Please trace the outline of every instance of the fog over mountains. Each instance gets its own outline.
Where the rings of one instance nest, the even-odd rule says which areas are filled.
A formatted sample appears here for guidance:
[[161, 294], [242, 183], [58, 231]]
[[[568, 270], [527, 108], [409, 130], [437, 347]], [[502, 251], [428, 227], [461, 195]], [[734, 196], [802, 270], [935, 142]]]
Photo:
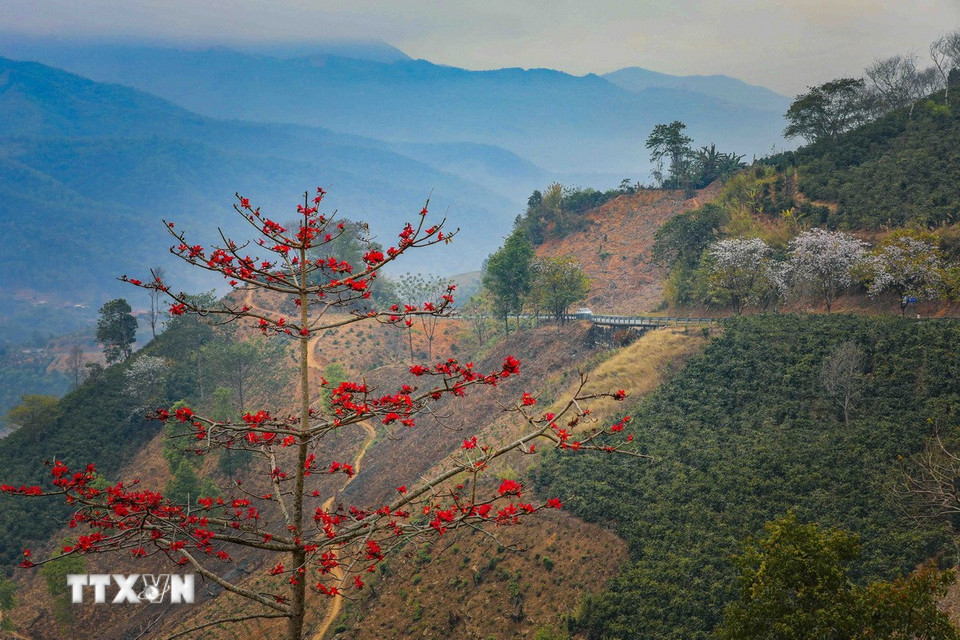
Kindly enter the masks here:
[[208, 240], [224, 221], [235, 191], [242, 191], [280, 220], [295, 208], [297, 195], [320, 184], [330, 189], [330, 204], [346, 217], [370, 221], [378, 238], [389, 246], [394, 231], [431, 196], [431, 210], [464, 230], [456, 247], [435, 251], [426, 264], [405, 267], [451, 273], [475, 269], [498, 246], [532, 190], [559, 179], [563, 184], [610, 188], [622, 179], [649, 182], [647, 137], [655, 124], [681, 119], [699, 146], [714, 142], [722, 150], [757, 156], [781, 145], [782, 116], [790, 99], [727, 77], [675, 77], [635, 68], [580, 77], [546, 69], [471, 71], [413, 59], [386, 44], [347, 42], [241, 50], [217, 49], [196, 50], [135, 45], [45, 41], [6, 34], [0, 42], [0, 126], [0, 225], [7, 240], [0, 255], [0, 297], [13, 291], [66, 292], [78, 302], [97, 302], [123, 291], [113, 277], [143, 272], [147, 263], [170, 264], [164, 252], [170, 241], [157, 221], [163, 215]]
[[581, 77], [546, 69], [471, 71], [408, 58], [398, 51], [391, 60], [382, 46], [344, 51], [343, 46], [298, 57], [282, 57], [224, 49], [182, 50], [126, 45], [103, 46], [13, 42], [0, 49], [0, 55], [37, 60], [104, 82], [115, 82], [147, 91], [195, 112], [217, 118], [293, 123], [352, 133], [392, 142], [470, 142], [500, 146], [553, 173], [601, 173], [647, 179], [648, 154], [642, 145], [656, 123], [683, 120], [696, 141], [749, 155], [769, 153], [772, 145], [781, 143], [782, 117], [789, 99], [723, 76], [680, 78], [659, 74], [638, 82], [638, 69], [628, 69], [601, 77], [593, 74]]

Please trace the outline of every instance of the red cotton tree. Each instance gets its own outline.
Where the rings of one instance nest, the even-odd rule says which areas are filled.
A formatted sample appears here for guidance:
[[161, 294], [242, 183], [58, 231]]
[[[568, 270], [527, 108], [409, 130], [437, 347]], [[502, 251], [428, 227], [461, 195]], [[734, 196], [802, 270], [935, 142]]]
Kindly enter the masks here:
[[[147, 281], [123, 277], [128, 283], [170, 296], [172, 316], [191, 313], [228, 321], [248, 321], [265, 334], [296, 340], [299, 351], [298, 407], [288, 415], [273, 406], [233, 421], [217, 421], [185, 407], [155, 410], [153, 418], [178, 426], [190, 449], [201, 455], [221, 447], [253, 451], [262, 463], [245, 484], [238, 481], [227, 497], [202, 496], [192, 504], [179, 504], [134, 482], [103, 486], [92, 464], [83, 469], [69, 469], [60, 461], [52, 462], [52, 487], [2, 485], [4, 493], [31, 496], [59, 495], [76, 507], [69, 525], [87, 529], [63, 554], [123, 553], [138, 557], [159, 554], [250, 602], [248, 612], [203, 623], [177, 635], [215, 624], [262, 618], [286, 618], [288, 640], [304, 637], [305, 603], [308, 588], [335, 598], [364, 586], [365, 576], [390, 552], [414, 538], [435, 537], [461, 527], [487, 528], [514, 524], [544, 508], [560, 508], [560, 501], [525, 502], [521, 483], [507, 479], [478, 484], [477, 480], [492, 460], [511, 452], [536, 453], [536, 440], [562, 450], [619, 452], [643, 457], [625, 447], [633, 438], [623, 432], [629, 416], [606, 428], [590, 422], [584, 401], [604, 396], [622, 400], [626, 393], [574, 394], [557, 413], [537, 413], [535, 397], [524, 392], [507, 411], [515, 412], [526, 427], [524, 435], [508, 442], [484, 443], [475, 435], [466, 439], [445, 470], [426, 480], [411, 479], [388, 504], [338, 505], [313, 486], [324, 474], [343, 474], [348, 481], [359, 471], [344, 458], [331, 434], [349, 429], [370, 431], [369, 422], [414, 429], [418, 414], [445, 397], [461, 397], [472, 386], [492, 386], [520, 372], [520, 362], [508, 355], [498, 370], [483, 372], [454, 359], [410, 366], [418, 385], [401, 384], [385, 393], [362, 382], [344, 382], [331, 390], [325, 381], [310, 384], [310, 340], [328, 329], [360, 322], [407, 326], [418, 316], [444, 316], [451, 310], [453, 285], [439, 302], [368, 309], [371, 283], [385, 266], [405, 254], [451, 239], [442, 224], [428, 225], [424, 206], [416, 224], [405, 224], [395, 245], [382, 252], [372, 247], [357, 265], [333, 258], [311, 259], [312, 249], [333, 243], [345, 227], [318, 211], [325, 192], [320, 188], [312, 200], [306, 194], [295, 226], [289, 229], [268, 218], [241, 196], [233, 209], [254, 228], [254, 241], [238, 244], [221, 233], [222, 246], [191, 245], [172, 222], [165, 222], [176, 243], [170, 251], [191, 265], [223, 275], [237, 293], [208, 308], [184, 293], [174, 293], [155, 271]], [[254, 589], [222, 577], [238, 548], [251, 548], [274, 558]], [[254, 307], [252, 292], [270, 292], [270, 300], [285, 299], [272, 310]], [[36, 566], [28, 554], [23, 567]]]

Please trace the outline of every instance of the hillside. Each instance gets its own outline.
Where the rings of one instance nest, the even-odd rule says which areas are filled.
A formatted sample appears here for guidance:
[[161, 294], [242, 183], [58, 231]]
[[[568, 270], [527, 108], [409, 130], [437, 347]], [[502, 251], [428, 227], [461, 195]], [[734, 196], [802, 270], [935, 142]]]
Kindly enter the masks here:
[[943, 106], [932, 98], [919, 101], [914, 107], [893, 111], [872, 122], [840, 135], [837, 139], [804, 146], [796, 151], [765, 158], [762, 162], [782, 172], [798, 172], [797, 185], [801, 193], [810, 200], [825, 201], [836, 205], [810, 216], [809, 223], [847, 229], [875, 229], [904, 226], [938, 227], [960, 223], [960, 171], [957, 150], [960, 140], [960, 110]]
[[[412, 565], [424, 584], [411, 597], [422, 606], [424, 630], [442, 620], [464, 630], [465, 637], [481, 637], [480, 618], [471, 618], [447, 586], [485, 584], [482, 590], [469, 589], [472, 607], [509, 609], [514, 589], [524, 595], [524, 616], [516, 621], [505, 615], [495, 623], [498, 629], [530, 631], [555, 625], [558, 602], [568, 611], [575, 610], [583, 592], [595, 592], [612, 577], [625, 557], [623, 545], [615, 536], [560, 513], [532, 525], [504, 531], [503, 543], [531, 549], [525, 555], [502, 550], [468, 534], [438, 542], [436, 549], [400, 555], [388, 565], [400, 576]], [[156, 389], [158, 404], [181, 398], [197, 403], [200, 363], [211, 357], [212, 333], [199, 325], [178, 320], [153, 344], [127, 364], [107, 369], [103, 378], [90, 381], [60, 401], [64, 414], [58, 423], [25, 428], [0, 443], [0, 454], [8, 470], [5, 481], [33, 483], [47, 472], [39, 461], [49, 446], [72, 441], [68, 464], [98, 459], [101, 471], [112, 480], [140, 478], [144, 485], [164, 485], [170, 477], [163, 438], [150, 423], [143, 424], [136, 439], [127, 439], [121, 433], [140, 422], [126, 380], [130, 366], [147, 356], [165, 357], [169, 368]], [[551, 326], [515, 336], [477, 362], [478, 368], [493, 367], [509, 352], [523, 359], [523, 374], [492, 393], [470, 393], [462, 403], [445, 403], [437, 408], [443, 422], [424, 420], [417, 429], [380, 433], [363, 458], [364, 471], [341, 495], [352, 503], [377, 503], [395, 492], [395, 485], [427, 472], [460, 446], [467, 432], [486, 438], [502, 439], [518, 425], [502, 418], [497, 405], [524, 389], [546, 398], [560, 398], [576, 376], [571, 361], [605, 362], [609, 354], [588, 338], [586, 327], [570, 325], [559, 333]], [[384, 364], [384, 360], [406, 360], [405, 336], [390, 327], [356, 330], [348, 328], [320, 336], [313, 348], [317, 374], [333, 363], [330, 354], [337, 353], [350, 376], [364, 376], [372, 384], [392, 384], [409, 376], [404, 365]], [[28, 545], [41, 553], [72, 532], [55, 528], [64, 510], [53, 502], [16, 503], [3, 501], [5, 540], [0, 552], [9, 558]], [[344, 624], [356, 630], [377, 631], [366, 616], [373, 612], [387, 628], [410, 624], [397, 609], [404, 586], [395, 585], [388, 570], [369, 592], [369, 599], [360, 610], [349, 606]], [[42, 583], [23, 573], [18, 597], [24, 605], [13, 616], [19, 627], [37, 638], [57, 637], [57, 627], [49, 625], [53, 607]], [[156, 634], [184, 620], [177, 616], [161, 623], [149, 615], [119, 616], [109, 607], [78, 609], [74, 625], [96, 625], [105, 637], [123, 637], [135, 629]], [[630, 353], [658, 353], [647, 363], [646, 376], [651, 388], [659, 375], [699, 346], [699, 340], [677, 335], [637, 342]], [[103, 416], [108, 407], [112, 427], [98, 430], [99, 436], [123, 443], [106, 459], [94, 450], [103, 446], [83, 434], [87, 423], [69, 419], [77, 415]], [[598, 371], [598, 390], [624, 386], [637, 371], [632, 355]], [[468, 329], [453, 321], [444, 324], [434, 348], [446, 353], [463, 349]], [[202, 619], [235, 606], [206, 587], [192, 616]], [[89, 571], [143, 570], [135, 561], [93, 556], [86, 561]], [[264, 559], [254, 554], [239, 554], [231, 577], [265, 572]], [[523, 474], [529, 462], [517, 457], [497, 466], [497, 475]], [[204, 475], [219, 484], [225, 481], [216, 458], [200, 462]], [[337, 441], [341, 456], [355, 455], [361, 442], [347, 436]], [[43, 523], [29, 532], [15, 527], [14, 522], [40, 518]], [[314, 624], [319, 624], [327, 601], [314, 597]], [[419, 358], [426, 345], [418, 336], [415, 343]], [[327, 486], [332, 496], [337, 490], [336, 478]], [[560, 583], [566, 587], [562, 596], [555, 589]], [[590, 557], [588, 571], [580, 565]], [[269, 635], [271, 625], [259, 627]], [[597, 415], [608, 416], [609, 407]]]
[[[922, 450], [934, 428], [955, 431], [960, 399], [956, 392], [960, 363], [954, 346], [960, 338], [960, 324], [955, 321], [902, 322], [894, 318], [869, 319], [850, 316], [790, 316], [758, 315], [724, 323], [722, 335], [668, 382], [634, 407], [635, 429], [643, 434], [642, 449], [658, 458], [655, 464], [639, 465], [614, 457], [597, 466], [586, 458], [553, 458], [538, 470], [538, 491], [555, 491], [573, 481], [578, 490], [568, 501], [572, 513], [616, 530], [629, 544], [631, 561], [600, 598], [588, 600], [573, 627], [590, 638], [629, 637], [640, 628], [648, 638], [710, 638], [724, 606], [735, 594], [736, 574], [729, 560], [747, 536], [759, 533], [763, 523], [793, 509], [803, 520], [843, 527], [859, 535], [866, 551], [855, 572], [859, 580], [900, 576], [927, 558], [953, 553], [944, 526], [934, 521], [912, 521], [893, 497], [890, 488], [902, 479], [903, 460]], [[852, 341], [865, 356], [855, 381], [863, 393], [848, 425], [822, 390], [821, 369], [824, 361], [843, 341]]]
[[715, 183], [688, 199], [680, 191], [642, 190], [634, 194], [622, 195], [584, 214], [586, 229], [560, 239], [548, 237], [537, 249], [538, 256], [571, 256], [580, 264], [592, 282], [586, 305], [597, 312], [630, 315], [642, 315], [658, 307], [663, 300], [664, 270], [653, 263], [652, 250], [656, 231], [668, 220], [680, 213], [698, 208], [716, 197], [721, 186]]
[[[654, 456], [653, 461], [591, 455], [510, 458], [491, 469], [495, 477], [536, 478], [537, 495], [561, 497], [569, 509], [527, 527], [505, 529], [495, 541], [466, 533], [399, 553], [330, 627], [335, 638], [454, 634], [471, 639], [575, 631], [582, 637], [625, 637], [640, 627], [653, 637], [707, 638], [732, 595], [733, 573], [728, 557], [766, 521], [793, 509], [804, 519], [847, 528], [862, 537], [866, 552], [856, 571], [858, 580], [898, 577], [924, 559], [949, 552], [942, 528], [932, 525], [917, 527], [890, 498], [889, 487], [904, 460], [922, 449], [934, 424], [949, 424], [960, 407], [952, 381], [960, 380], [960, 364], [954, 349], [960, 329], [951, 321], [917, 323], [843, 316], [756, 316], [728, 322], [717, 332], [652, 332], [620, 350], [604, 350], [577, 324], [528, 330], [475, 354], [479, 370], [494, 366], [509, 352], [523, 360], [523, 373], [492, 393], [470, 393], [463, 402], [439, 405], [440, 421], [422, 420], [416, 429], [377, 433], [363, 457], [363, 472], [343, 490], [333, 478], [323, 489], [346, 501], [378, 504], [408, 477], [429, 475], [469, 434], [506, 439], [518, 427], [497, 410], [498, 404], [528, 389], [548, 406], [566, 393], [581, 368], [595, 377], [595, 388], [628, 388], [636, 391], [629, 407], [600, 407], [596, 417], [607, 420], [615, 409], [631, 412], [639, 450]], [[83, 434], [90, 428], [67, 417], [104, 414], [88, 405], [106, 399], [120, 432], [101, 430], [100, 436], [127, 443], [103, 469], [112, 479], [138, 477], [161, 484], [168, 473], [160, 437], [141, 429], [134, 440], [123, 435], [137, 420], [122, 392], [125, 364], [63, 399], [64, 420], [0, 440], [0, 455], [16, 456], [18, 468], [43, 471], [35, 462], [56, 442], [68, 443], [74, 454], [95, 460], [102, 445]], [[313, 356], [317, 375], [334, 360], [375, 385], [406, 378], [404, 335], [383, 326], [374, 330], [330, 332], [318, 338]], [[211, 337], [198, 326], [177, 323], [146, 353], [167, 356], [176, 372], [162, 389], [166, 402], [197, 396], [197, 355]], [[865, 356], [857, 376], [861, 398], [848, 425], [819, 387], [823, 361], [844, 340], [852, 340]], [[642, 193], [607, 202], [608, 217], [622, 215], [619, 232], [627, 235], [642, 219], [669, 219], [686, 205], [670, 193]], [[154, 635], [188, 619], [116, 616], [105, 608], [79, 610], [76, 624], [99, 626], [110, 638], [144, 630]], [[29, 607], [18, 609], [13, 618], [37, 638], [57, 637], [42, 631], [54, 608], [37, 580], [19, 592]], [[237, 610], [240, 605], [205, 588], [195, 620]], [[468, 328], [452, 324], [444, 328], [436, 349], [467, 354]], [[257, 554], [240, 554], [230, 574], [255, 581], [269, 566]], [[5, 527], [36, 516], [18, 504], [4, 505]], [[8, 558], [28, 543], [41, 550], [52, 544], [21, 538], [6, 537]], [[319, 629], [328, 601], [314, 596], [309, 624]], [[362, 440], [351, 436], [338, 442], [341, 453], [356, 456]], [[214, 459], [201, 466], [206, 477], [223, 482]], [[45, 527], [32, 532], [58, 540], [69, 533]], [[275, 626], [261, 622], [247, 629], [269, 636]], [[63, 522], [55, 509], [45, 513], [44, 523]], [[92, 559], [91, 569], [110, 571], [105, 559]], [[210, 632], [209, 638], [235, 637], [227, 630]], [[528, 551], [518, 556], [508, 550], [511, 543]]]

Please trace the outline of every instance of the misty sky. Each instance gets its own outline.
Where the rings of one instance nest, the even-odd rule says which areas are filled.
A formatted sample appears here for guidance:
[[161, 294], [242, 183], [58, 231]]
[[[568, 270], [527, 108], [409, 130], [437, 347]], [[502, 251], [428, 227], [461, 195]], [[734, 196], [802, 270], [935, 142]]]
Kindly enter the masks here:
[[416, 58], [472, 69], [511, 67], [547, 67], [578, 74], [606, 72], [631, 65], [674, 74], [726, 74], [791, 95], [836, 77], [858, 75], [874, 59], [913, 50], [925, 57], [929, 43], [946, 31], [960, 28], [960, 0], [549, 0], [485, 0], [481, 2], [422, 0], [371, 1], [281, 0], [0, 0], [0, 31], [52, 36], [130, 38], [227, 45], [240, 43], [362, 38], [384, 40]]

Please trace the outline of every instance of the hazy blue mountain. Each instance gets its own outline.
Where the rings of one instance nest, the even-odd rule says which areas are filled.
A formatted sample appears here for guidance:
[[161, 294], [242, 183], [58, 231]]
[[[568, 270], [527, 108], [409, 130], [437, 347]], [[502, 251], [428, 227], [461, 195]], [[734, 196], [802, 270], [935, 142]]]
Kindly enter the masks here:
[[281, 58], [287, 58], [320, 55], [333, 55], [341, 57], [388, 63], [412, 60], [409, 56], [399, 49], [385, 42], [377, 40], [325, 40], [317, 42], [297, 42], [270, 44], [258, 43], [234, 47], [239, 51], [257, 54], [264, 54]]
[[[682, 119], [698, 145], [715, 142], [719, 148], [749, 155], [768, 153], [773, 145], [782, 146], [782, 104], [766, 94], [765, 100], [754, 99], [758, 88], [705, 80], [691, 83], [629, 90], [594, 74], [581, 77], [545, 69], [470, 71], [419, 60], [399, 59], [388, 62], [323, 53], [293, 58], [232, 51], [222, 48], [200, 51], [141, 46], [64, 45], [56, 43], [22, 44], [0, 43], [0, 50], [60, 66], [101, 81], [122, 83], [160, 96], [198, 113], [220, 118], [305, 124], [397, 143], [472, 143], [499, 146], [553, 173], [596, 173], [647, 180], [649, 165], [644, 143], [655, 124]], [[747, 93], [735, 100], [738, 87]]]
[[[229, 217], [234, 191], [243, 191], [279, 221], [292, 219], [300, 193], [321, 184], [330, 191], [329, 209], [337, 208], [344, 217], [369, 221], [379, 240], [388, 246], [403, 220], [414, 218], [427, 197], [432, 196], [431, 211], [463, 229], [459, 243], [423, 253], [426, 264], [399, 265], [401, 269], [434, 269], [448, 273], [476, 267], [498, 246], [521, 205], [481, 185], [394, 150], [385, 143], [304, 126], [223, 121], [200, 116], [142, 92], [117, 85], [98, 83], [44, 65], [0, 59], [0, 227], [5, 241], [0, 250], [0, 295], [20, 288], [62, 294], [68, 302], [93, 302], [133, 291], [116, 282], [116, 275], [144, 273], [155, 262], [175, 268], [165, 250], [171, 242], [159, 221], [162, 216], [196, 232], [197, 240], [213, 241], [219, 224], [229, 232], [236, 230]], [[537, 169], [494, 149], [479, 149], [473, 171], [506, 159], [538, 178]], [[211, 283], [191, 280], [187, 287], [211, 287]], [[430, 151], [435, 156], [452, 153], [441, 147]]]
[[786, 112], [792, 99], [761, 86], [751, 85], [738, 79], [723, 75], [701, 75], [679, 76], [665, 74], [638, 67], [629, 67], [605, 74], [602, 77], [622, 88], [637, 93], [654, 88], [676, 89], [706, 95], [733, 104], [782, 114]]

